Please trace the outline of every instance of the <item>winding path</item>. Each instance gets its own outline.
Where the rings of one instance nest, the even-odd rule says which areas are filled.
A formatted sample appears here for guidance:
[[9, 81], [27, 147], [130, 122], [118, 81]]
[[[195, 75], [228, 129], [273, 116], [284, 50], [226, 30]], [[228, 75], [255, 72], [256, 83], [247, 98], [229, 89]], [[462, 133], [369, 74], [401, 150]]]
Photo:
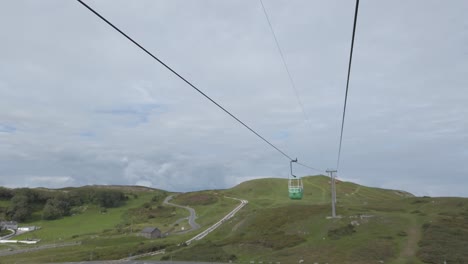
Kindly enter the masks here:
[[[200, 240], [220, 226], [223, 223], [227, 220], [231, 218], [249, 202], [246, 200], [230, 197], [225, 196], [226, 198], [236, 200], [241, 203], [231, 211], [225, 216], [217, 222], [202, 232], [190, 239], [185, 242], [188, 246], [192, 241]], [[194, 209], [187, 206], [183, 206], [172, 203], [169, 202], [173, 197], [173, 195], [169, 195], [171, 196], [166, 197], [163, 204], [177, 207], [185, 209], [189, 211], [190, 215], [188, 219], [189, 224], [191, 227], [191, 229], [183, 232], [185, 233], [189, 231], [195, 230], [200, 228], [200, 225], [195, 222], [196, 217], [196, 213]], [[187, 218], [183, 218], [178, 220], [177, 219], [177, 223], [183, 220]]]
[[190, 207], [186, 206], [182, 206], [177, 204], [171, 203], [170, 202], [172, 199], [174, 195], [169, 195], [171, 196], [167, 196], [164, 201], [163, 204], [181, 208], [188, 210], [190, 213], [189, 217], [188, 218], [184, 218], [177, 220], [177, 223], [181, 221], [181, 220], [188, 219], [188, 222], [191, 227], [191, 229], [186, 231], [189, 231], [196, 230], [200, 228], [200, 226], [199, 224], [195, 222], [196, 217], [196, 213], [194, 209]]

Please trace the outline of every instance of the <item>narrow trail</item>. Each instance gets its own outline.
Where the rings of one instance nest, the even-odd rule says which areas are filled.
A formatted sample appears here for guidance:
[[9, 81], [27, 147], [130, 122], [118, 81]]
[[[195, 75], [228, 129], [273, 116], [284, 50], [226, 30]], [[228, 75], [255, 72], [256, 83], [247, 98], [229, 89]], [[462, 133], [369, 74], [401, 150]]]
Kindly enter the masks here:
[[418, 243], [421, 237], [421, 231], [420, 227], [417, 223], [416, 219], [413, 219], [411, 224], [407, 230], [406, 229], [407, 235], [407, 240], [401, 252], [397, 263], [407, 263], [404, 261], [406, 261], [415, 257], [417, 249], [418, 249]]

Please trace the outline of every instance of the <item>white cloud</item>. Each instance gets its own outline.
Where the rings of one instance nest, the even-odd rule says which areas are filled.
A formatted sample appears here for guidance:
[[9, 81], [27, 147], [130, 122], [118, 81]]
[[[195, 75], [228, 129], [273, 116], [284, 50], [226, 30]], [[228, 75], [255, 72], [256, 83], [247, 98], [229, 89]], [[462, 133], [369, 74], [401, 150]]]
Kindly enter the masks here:
[[[54, 186], [92, 184], [141, 184], [173, 190], [188, 190], [229, 187], [246, 179], [261, 177], [288, 177], [288, 161], [206, 100], [75, 2], [59, 1], [39, 4], [34, 1], [13, 1], [0, 9], [0, 30], [9, 37], [0, 43], [0, 124], [17, 128], [13, 133], [0, 132], [0, 184], [11, 184], [9, 178], [14, 177], [18, 186], [25, 182]], [[303, 162], [322, 169], [335, 167], [354, 4], [333, 2], [265, 2], [310, 121], [305, 123], [289, 84], [259, 4], [255, 1], [138, 1], [97, 1], [89, 3], [192, 82], [284, 151]], [[359, 183], [391, 188], [396, 187], [416, 193], [433, 190], [441, 195], [453, 194], [450, 180], [465, 183], [468, 134], [467, 108], [468, 65], [465, 1], [440, 2], [419, 0], [410, 2], [381, 1], [362, 4], [359, 16], [339, 177], [359, 179]], [[71, 175], [47, 181], [48, 175]], [[298, 174], [311, 174], [299, 167]], [[461, 190], [457, 194], [467, 196], [468, 192]], [[426, 188], [421, 182], [431, 181]]]

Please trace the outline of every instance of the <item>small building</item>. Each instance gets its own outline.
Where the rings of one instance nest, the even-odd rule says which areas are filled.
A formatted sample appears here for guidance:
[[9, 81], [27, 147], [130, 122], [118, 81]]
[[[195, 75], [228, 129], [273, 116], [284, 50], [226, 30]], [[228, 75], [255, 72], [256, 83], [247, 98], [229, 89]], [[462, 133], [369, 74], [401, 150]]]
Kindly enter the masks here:
[[148, 238], [160, 238], [161, 236], [161, 232], [158, 228], [154, 227], [146, 227], [141, 231], [140, 236], [142, 236]]
[[18, 231], [28, 232], [29, 231], [33, 231], [37, 229], [37, 227], [35, 226], [25, 226], [23, 227], [18, 227]]
[[15, 221], [0, 221], [0, 229], [6, 229], [17, 230], [18, 228], [18, 223]]

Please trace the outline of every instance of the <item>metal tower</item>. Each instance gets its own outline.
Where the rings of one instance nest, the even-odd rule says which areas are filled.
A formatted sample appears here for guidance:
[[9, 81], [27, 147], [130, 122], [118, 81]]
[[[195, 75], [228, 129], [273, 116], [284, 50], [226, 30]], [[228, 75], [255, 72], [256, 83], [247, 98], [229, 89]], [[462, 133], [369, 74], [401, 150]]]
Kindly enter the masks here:
[[336, 210], [335, 206], [336, 202], [336, 195], [335, 174], [337, 171], [338, 170], [327, 169], [326, 172], [329, 173], [331, 181], [331, 194], [332, 212], [332, 218], [336, 218]]

